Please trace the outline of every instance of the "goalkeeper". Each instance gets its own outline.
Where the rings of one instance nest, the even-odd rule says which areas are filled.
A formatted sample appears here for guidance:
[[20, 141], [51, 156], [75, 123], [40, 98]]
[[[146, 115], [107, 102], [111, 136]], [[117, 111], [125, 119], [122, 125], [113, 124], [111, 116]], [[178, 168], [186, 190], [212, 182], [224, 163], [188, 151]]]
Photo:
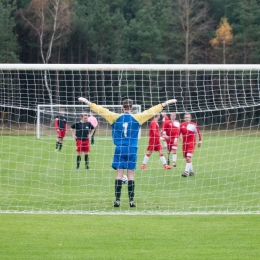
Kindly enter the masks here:
[[114, 203], [114, 207], [120, 207], [120, 202], [122, 183], [122, 179], [125, 169], [127, 170], [128, 184], [129, 207], [136, 207], [134, 200], [135, 181], [134, 180], [134, 172], [136, 168], [137, 159], [138, 141], [138, 136], [139, 130], [142, 124], [160, 112], [167, 105], [172, 103], [176, 103], [176, 99], [173, 99], [153, 107], [141, 113], [131, 115], [131, 113], [133, 102], [131, 99], [125, 99], [122, 104], [123, 114], [114, 113], [106, 109], [101, 106], [95, 104], [80, 96], [79, 100], [85, 103], [90, 106], [91, 110], [98, 114], [108, 121], [111, 125], [112, 129], [112, 135], [113, 141], [116, 147], [115, 148], [114, 156], [112, 164], [112, 168], [116, 170], [115, 191], [115, 195], [116, 199]]

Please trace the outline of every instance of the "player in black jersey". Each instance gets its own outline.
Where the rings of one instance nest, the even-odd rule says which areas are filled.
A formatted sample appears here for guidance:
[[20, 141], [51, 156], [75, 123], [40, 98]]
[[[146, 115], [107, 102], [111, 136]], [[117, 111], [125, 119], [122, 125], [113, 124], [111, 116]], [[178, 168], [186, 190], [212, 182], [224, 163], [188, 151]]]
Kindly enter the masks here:
[[79, 169], [81, 160], [81, 157], [82, 151], [85, 155], [85, 168], [89, 170], [89, 161], [88, 154], [90, 151], [90, 145], [89, 141], [91, 138], [93, 134], [95, 129], [93, 125], [89, 122], [88, 121], [88, 114], [84, 112], [81, 116], [81, 121], [77, 122], [71, 126], [72, 137], [76, 140], [76, 145], [78, 154], [77, 157], [77, 169]]
[[63, 115], [65, 115], [65, 110], [64, 108], [60, 108], [59, 115], [58, 114], [55, 118], [55, 122], [54, 122], [57, 134], [56, 150], [54, 151], [61, 151], [62, 147], [63, 139], [65, 137], [67, 130], [67, 118]]

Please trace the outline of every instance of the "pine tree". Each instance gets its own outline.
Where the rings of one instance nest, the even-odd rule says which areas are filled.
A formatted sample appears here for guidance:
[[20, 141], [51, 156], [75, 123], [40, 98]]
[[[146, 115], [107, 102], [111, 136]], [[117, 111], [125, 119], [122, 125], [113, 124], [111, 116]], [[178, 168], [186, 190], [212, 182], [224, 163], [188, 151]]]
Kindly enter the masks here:
[[0, 0], [0, 32], [1, 30], [0, 39], [0, 62], [3, 63], [15, 63], [19, 62], [19, 59], [17, 54], [18, 52], [18, 48], [17, 37], [15, 33], [14, 34], [15, 21], [12, 15], [15, 9], [14, 4], [15, 6], [15, 3], [11, 4], [7, 3], [7, 1]]

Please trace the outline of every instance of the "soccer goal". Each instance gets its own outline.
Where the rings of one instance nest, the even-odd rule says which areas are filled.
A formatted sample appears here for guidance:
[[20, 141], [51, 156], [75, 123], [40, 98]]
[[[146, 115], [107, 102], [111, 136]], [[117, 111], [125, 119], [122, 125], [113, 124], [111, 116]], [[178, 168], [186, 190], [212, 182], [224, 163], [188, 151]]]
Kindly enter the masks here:
[[[260, 65], [198, 65], [96, 64], [50, 64], [45, 65], [29, 64], [1, 64], [0, 83], [0, 212], [111, 214], [260, 214], [259, 192], [260, 188], [259, 162], [260, 132], [259, 128], [260, 116]], [[115, 172], [111, 167], [114, 151], [114, 147], [111, 137], [111, 126], [102, 118], [96, 115], [100, 124], [95, 135], [95, 142], [89, 153], [89, 171], [82, 166], [76, 170], [76, 145], [69, 130], [64, 138], [61, 152], [55, 152], [55, 146], [57, 139], [53, 121], [61, 106], [65, 108], [69, 126], [79, 119], [81, 112], [90, 112], [89, 108], [77, 100], [81, 96], [116, 113], [121, 113], [122, 100], [129, 97], [135, 104], [133, 113], [138, 113], [169, 99], [176, 98], [177, 103], [164, 109], [169, 118], [172, 112], [176, 113], [177, 120], [183, 122], [185, 113], [190, 113], [192, 119], [199, 127], [202, 137], [202, 147], [196, 147], [192, 159], [195, 175], [186, 178], [182, 177], [186, 163], [182, 156], [182, 140], [178, 144], [176, 167], [170, 170], [164, 170], [157, 151], [150, 155], [146, 170], [141, 170], [142, 162], [147, 151], [150, 120], [142, 125], [142, 133], [139, 143], [137, 168], [135, 174], [136, 189], [135, 194], [136, 208], [129, 208], [126, 183], [122, 188], [121, 207], [113, 208], [114, 196]], [[158, 122], [161, 129], [162, 118]], [[167, 150], [163, 154], [167, 158]], [[172, 154], [169, 158], [172, 164]]]

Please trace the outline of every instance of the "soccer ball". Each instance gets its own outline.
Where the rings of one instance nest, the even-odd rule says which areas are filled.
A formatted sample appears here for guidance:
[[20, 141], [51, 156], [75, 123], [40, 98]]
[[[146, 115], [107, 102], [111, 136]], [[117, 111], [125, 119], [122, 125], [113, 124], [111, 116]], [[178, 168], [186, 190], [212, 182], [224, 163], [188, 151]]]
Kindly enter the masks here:
[[128, 182], [128, 179], [126, 175], [123, 175], [122, 179], [122, 183], [125, 184]]

